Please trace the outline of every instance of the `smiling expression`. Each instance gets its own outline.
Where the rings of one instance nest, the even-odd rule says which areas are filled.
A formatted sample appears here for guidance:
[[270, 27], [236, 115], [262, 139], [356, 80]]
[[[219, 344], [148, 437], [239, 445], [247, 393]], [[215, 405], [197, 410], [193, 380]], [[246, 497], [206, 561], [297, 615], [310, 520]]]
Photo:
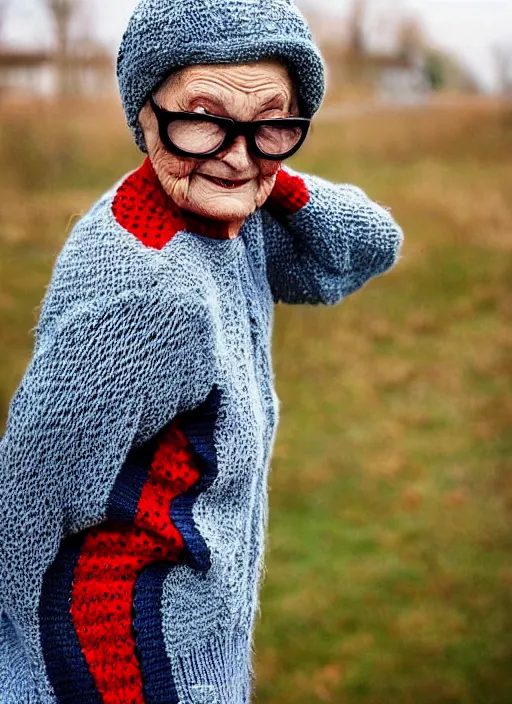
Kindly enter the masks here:
[[[253, 156], [249, 153], [245, 137], [239, 136], [231, 146], [213, 158], [199, 160], [173, 155], [163, 145], [159, 136], [157, 120], [148, 102], [140, 112], [140, 121], [151, 161], [163, 188], [179, 207], [206, 217], [231, 223], [232, 236], [236, 236], [243, 221], [267, 200], [274, 186], [280, 163]], [[172, 74], [155, 94], [155, 100], [163, 108], [173, 111], [204, 112], [241, 121], [297, 116], [298, 112], [294, 89], [287, 69], [279, 63], [270, 61], [249, 64], [231, 65], [191, 66]]]

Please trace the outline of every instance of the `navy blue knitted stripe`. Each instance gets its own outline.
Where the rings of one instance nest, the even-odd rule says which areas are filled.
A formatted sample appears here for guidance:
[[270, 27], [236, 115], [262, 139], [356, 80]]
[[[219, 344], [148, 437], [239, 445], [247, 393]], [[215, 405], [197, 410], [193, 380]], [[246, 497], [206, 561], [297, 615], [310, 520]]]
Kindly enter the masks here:
[[193, 506], [199, 495], [210, 487], [218, 474], [217, 455], [214, 443], [214, 432], [217, 421], [220, 402], [220, 391], [215, 385], [205, 402], [195, 410], [181, 415], [181, 427], [192, 448], [196, 465], [201, 474], [199, 481], [185, 493], [175, 498], [171, 505], [171, 518], [182, 536], [187, 550], [187, 561], [194, 568], [201, 571], [207, 571], [211, 566], [211, 559], [209, 550], [202, 536], [196, 528], [193, 518]]
[[130, 451], [124, 464], [116, 479], [115, 483], [108, 501], [107, 516], [110, 520], [126, 521], [131, 523], [135, 518], [142, 490], [148, 478], [152, 461], [158, 446], [158, 437], [154, 437], [139, 448]]
[[39, 611], [41, 644], [49, 680], [53, 688], [59, 704], [102, 704], [103, 700], [96, 687], [89, 669], [73, 624], [70, 608], [74, 573], [87, 533], [82, 533], [71, 536], [63, 541], [57, 557], [44, 576]]
[[179, 699], [166, 650], [162, 628], [162, 617], [161, 608], [163, 585], [168, 573], [175, 566], [166, 562], [152, 563], [141, 572], [134, 586], [133, 611], [133, 633], [137, 658], [141, 665], [143, 684], [144, 697], [147, 704], [179, 704]]

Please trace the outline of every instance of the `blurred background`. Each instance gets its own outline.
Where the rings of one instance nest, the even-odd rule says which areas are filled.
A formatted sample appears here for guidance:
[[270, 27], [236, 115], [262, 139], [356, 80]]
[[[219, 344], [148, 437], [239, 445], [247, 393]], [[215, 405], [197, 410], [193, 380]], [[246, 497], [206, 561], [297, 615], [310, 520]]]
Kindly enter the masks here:
[[[334, 308], [277, 306], [274, 344], [275, 371], [282, 410], [270, 484], [271, 513], [267, 571], [256, 638], [257, 701], [261, 704], [512, 704], [512, 0], [305, 0], [302, 4], [329, 63], [329, 94], [308, 143], [292, 166], [341, 182], [354, 182], [391, 209], [407, 234], [402, 258], [397, 268]], [[124, 124], [116, 88], [113, 56], [135, 0], [0, 0], [0, 434], [4, 425], [10, 400], [30, 357], [39, 307], [56, 257], [74, 223], [105, 189], [142, 161]]]

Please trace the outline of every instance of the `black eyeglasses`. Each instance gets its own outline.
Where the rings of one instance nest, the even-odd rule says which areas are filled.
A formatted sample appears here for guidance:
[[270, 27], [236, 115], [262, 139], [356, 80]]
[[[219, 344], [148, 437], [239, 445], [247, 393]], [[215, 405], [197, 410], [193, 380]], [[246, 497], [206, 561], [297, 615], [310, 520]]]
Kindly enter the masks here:
[[195, 158], [211, 158], [230, 147], [239, 135], [245, 136], [250, 151], [255, 155], [262, 158], [279, 161], [288, 158], [298, 151], [306, 139], [312, 120], [305, 118], [289, 118], [267, 119], [249, 122], [242, 122], [219, 116], [193, 112], [178, 112], [168, 111], [156, 104], [150, 93], [149, 100], [158, 122], [160, 138], [166, 148], [179, 156]]

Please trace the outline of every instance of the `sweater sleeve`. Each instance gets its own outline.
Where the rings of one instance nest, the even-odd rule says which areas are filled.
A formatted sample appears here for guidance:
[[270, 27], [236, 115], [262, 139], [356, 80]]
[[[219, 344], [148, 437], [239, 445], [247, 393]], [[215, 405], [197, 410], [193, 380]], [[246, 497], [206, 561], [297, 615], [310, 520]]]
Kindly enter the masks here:
[[0, 604], [16, 610], [26, 604], [37, 603], [38, 586], [46, 569], [52, 562], [64, 534], [77, 532], [104, 520], [109, 493], [130, 449], [168, 422], [178, 413], [194, 408], [205, 399], [212, 386], [212, 337], [207, 310], [198, 301], [156, 291], [149, 294], [127, 292], [109, 300], [100, 299], [80, 305], [63, 315], [41, 339], [10, 405], [6, 431], [0, 443]]
[[373, 201], [357, 186], [331, 183], [319, 177], [298, 173], [288, 168], [279, 171], [275, 187], [263, 210], [263, 227], [268, 279], [272, 290], [274, 301], [295, 304], [304, 303], [334, 305], [359, 289], [372, 278], [389, 270], [397, 262], [404, 234], [387, 209]]

